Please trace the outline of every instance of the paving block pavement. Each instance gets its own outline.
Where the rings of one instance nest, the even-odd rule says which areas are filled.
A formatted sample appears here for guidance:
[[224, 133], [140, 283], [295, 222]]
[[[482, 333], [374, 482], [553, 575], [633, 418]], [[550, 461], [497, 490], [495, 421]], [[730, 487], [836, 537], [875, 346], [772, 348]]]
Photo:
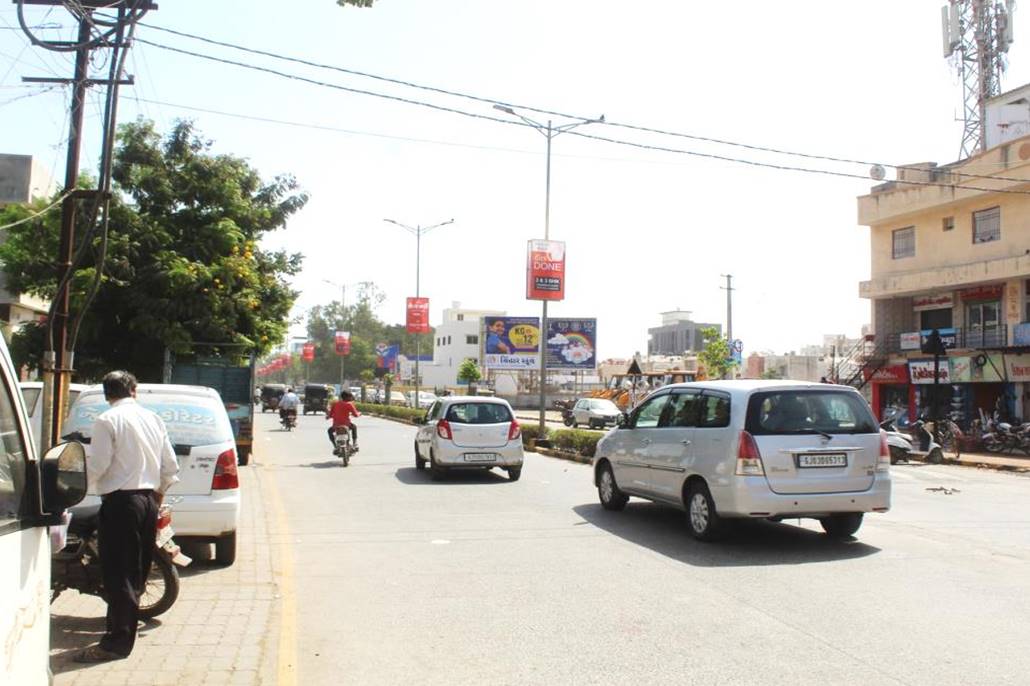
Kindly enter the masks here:
[[141, 627], [134, 651], [127, 659], [94, 665], [75, 664], [73, 656], [85, 646], [95, 643], [103, 633], [106, 605], [101, 599], [71, 591], [64, 592], [51, 606], [51, 666], [56, 686], [197, 684], [257, 685], [275, 683], [280, 604], [269, 537], [270, 524], [261, 489], [261, 465], [253, 462], [239, 470], [243, 495], [236, 562], [225, 569], [199, 555], [187, 568], [180, 568], [181, 586], [179, 598], [169, 611]]

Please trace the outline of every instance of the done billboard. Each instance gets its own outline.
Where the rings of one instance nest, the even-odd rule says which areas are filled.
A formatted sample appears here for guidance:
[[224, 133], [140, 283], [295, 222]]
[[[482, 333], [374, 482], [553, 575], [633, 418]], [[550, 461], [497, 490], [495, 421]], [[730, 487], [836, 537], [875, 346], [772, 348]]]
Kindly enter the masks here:
[[490, 369], [523, 370], [536, 369], [539, 365], [540, 343], [540, 318], [527, 317], [486, 316], [484, 320], [484, 366]]
[[575, 318], [573, 319], [549, 319], [546, 343], [546, 364], [548, 369], [596, 369], [596, 342], [597, 320], [592, 318]]

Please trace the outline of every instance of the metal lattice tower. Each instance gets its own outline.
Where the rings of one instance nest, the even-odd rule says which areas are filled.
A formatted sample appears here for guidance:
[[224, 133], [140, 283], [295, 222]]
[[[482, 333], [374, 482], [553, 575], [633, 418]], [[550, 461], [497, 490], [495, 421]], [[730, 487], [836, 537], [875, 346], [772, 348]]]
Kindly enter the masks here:
[[964, 124], [960, 155], [964, 159], [983, 151], [985, 146], [984, 124], [987, 100], [1001, 93], [1001, 76], [1006, 66], [1004, 55], [1012, 41], [1011, 13], [1014, 5], [1013, 0], [998, 1], [986, 0], [950, 0], [950, 4], [942, 8], [944, 57], [953, 57], [961, 78], [963, 90], [963, 120]]

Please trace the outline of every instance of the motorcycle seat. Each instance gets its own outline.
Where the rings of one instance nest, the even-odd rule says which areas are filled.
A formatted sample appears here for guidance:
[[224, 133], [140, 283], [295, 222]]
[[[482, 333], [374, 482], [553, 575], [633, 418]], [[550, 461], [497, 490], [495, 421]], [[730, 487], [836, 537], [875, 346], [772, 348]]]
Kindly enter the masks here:
[[69, 531], [73, 533], [88, 533], [97, 528], [97, 521], [99, 517], [100, 504], [71, 507], [72, 519], [69, 525]]
[[1012, 425], [1008, 423], [1004, 422], [1002, 422], [998, 424], [998, 429], [1002, 431], [1009, 431], [1012, 429]]

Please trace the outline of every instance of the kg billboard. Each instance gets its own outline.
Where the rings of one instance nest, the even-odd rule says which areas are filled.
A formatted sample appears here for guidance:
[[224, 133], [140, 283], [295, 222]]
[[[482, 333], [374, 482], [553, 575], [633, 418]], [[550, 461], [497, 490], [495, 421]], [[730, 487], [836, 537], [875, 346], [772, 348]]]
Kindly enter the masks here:
[[484, 318], [484, 366], [491, 369], [522, 370], [536, 369], [539, 365], [540, 343], [540, 328], [539, 317], [520, 317], [492, 316]]

